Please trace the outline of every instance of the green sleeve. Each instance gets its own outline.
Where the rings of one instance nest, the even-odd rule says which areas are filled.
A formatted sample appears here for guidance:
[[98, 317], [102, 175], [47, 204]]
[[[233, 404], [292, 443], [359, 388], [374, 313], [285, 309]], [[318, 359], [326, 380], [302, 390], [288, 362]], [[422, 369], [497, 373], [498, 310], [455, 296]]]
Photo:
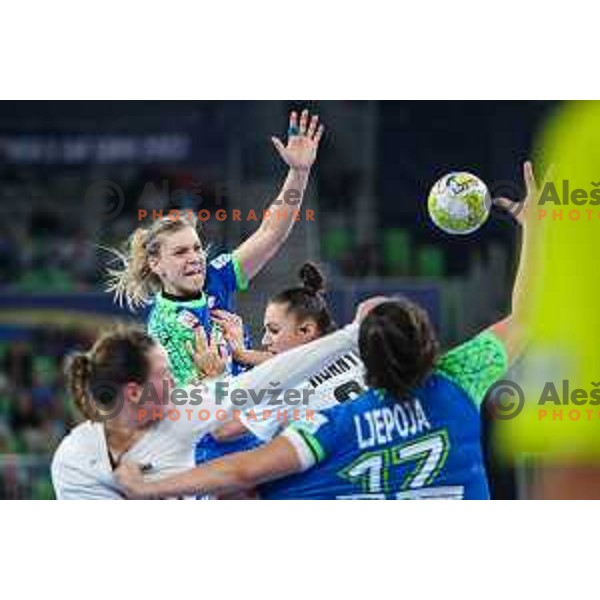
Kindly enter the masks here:
[[233, 253], [231, 257], [235, 275], [236, 286], [237, 290], [242, 291], [247, 291], [249, 282], [247, 275], [244, 270], [242, 265], [238, 258]]
[[490, 331], [487, 330], [445, 354], [437, 363], [435, 371], [445, 376], [465, 390], [478, 408], [481, 404], [489, 387], [505, 373], [508, 367], [508, 359], [505, 347], [499, 338]]
[[198, 377], [198, 373], [192, 358], [188, 353], [186, 347], [187, 342], [194, 344], [194, 330], [181, 324], [177, 318], [176, 305], [158, 297], [151, 313], [147, 328], [149, 334], [157, 340], [164, 348], [168, 355], [170, 367], [177, 386], [186, 385]]

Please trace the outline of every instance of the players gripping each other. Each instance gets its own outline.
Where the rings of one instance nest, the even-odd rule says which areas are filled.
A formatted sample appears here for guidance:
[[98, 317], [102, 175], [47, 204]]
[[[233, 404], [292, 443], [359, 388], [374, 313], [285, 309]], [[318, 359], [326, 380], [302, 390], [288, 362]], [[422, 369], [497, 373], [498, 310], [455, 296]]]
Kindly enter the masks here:
[[[176, 385], [185, 385], [203, 376], [214, 376], [218, 373], [200, 371], [197, 364], [199, 351], [190, 353], [188, 349], [196, 340], [196, 331], [201, 325], [209, 339], [218, 333], [211, 324], [210, 309], [234, 310], [234, 292], [246, 289], [249, 281], [271, 260], [290, 234], [295, 219], [294, 214], [300, 207], [324, 128], [316, 115], [311, 117], [305, 109], [299, 117], [294, 111], [290, 115], [287, 146], [273, 136], [272, 141], [281, 157], [290, 169], [277, 198], [269, 209], [271, 217], [264, 218], [258, 230], [230, 254], [222, 254], [207, 264], [206, 254], [197, 232], [195, 218], [172, 219], [167, 217], [154, 221], [148, 228], [140, 227], [130, 236], [127, 254], [116, 253], [123, 264], [122, 268], [111, 269], [108, 290], [113, 292], [117, 301], [121, 303], [125, 300], [131, 308], [153, 303], [148, 323], [148, 330], [163, 346], [167, 351]], [[291, 193], [294, 197], [293, 211], [286, 203]], [[226, 361], [228, 373], [232, 372], [231, 361]]]
[[[129, 327], [106, 333], [99, 338], [89, 352], [75, 354], [70, 358], [66, 375], [70, 393], [86, 420], [71, 431], [61, 442], [54, 455], [51, 468], [53, 484], [57, 499], [121, 499], [125, 496], [114, 478], [114, 469], [123, 461], [132, 461], [140, 465], [149, 479], [184, 471], [194, 465], [194, 445], [198, 438], [216, 428], [244, 408], [231, 400], [234, 393], [268, 388], [274, 378], [280, 382], [280, 391], [294, 390], [323, 364], [347, 353], [353, 344], [351, 331], [345, 328], [327, 337], [327, 345], [306, 352], [305, 347], [293, 349], [229, 380], [231, 394], [224, 396], [219, 391], [220, 379], [206, 379], [198, 385], [179, 388], [177, 402], [172, 393], [173, 383], [165, 350], [147, 333]], [[304, 415], [310, 419], [308, 408]]]
[[[525, 290], [532, 259], [528, 230], [530, 208], [534, 203], [537, 190], [530, 162], [524, 168], [527, 193], [524, 210], [516, 217], [523, 230], [521, 259], [514, 286], [511, 315], [439, 358], [436, 335], [425, 311], [406, 299], [375, 299], [362, 304], [356, 315], [361, 328], [353, 335], [365, 367], [369, 390], [359, 398], [319, 412], [312, 422], [294, 421], [274, 440], [257, 449], [233, 454], [175, 476], [152, 482], [146, 481], [138, 465], [126, 462], [117, 472], [117, 477], [128, 496], [139, 498], [159, 498], [186, 493], [233, 493], [258, 486], [262, 498], [329, 499], [358, 498], [387, 499], [445, 498], [464, 499], [489, 499], [480, 443], [480, 407], [488, 387], [503, 374], [523, 348], [527, 315]], [[328, 336], [302, 347], [309, 351], [319, 351], [329, 343]], [[507, 199], [499, 199], [498, 204], [506, 206]]]
[[[233, 357], [243, 364], [259, 364], [275, 356], [331, 333], [335, 328], [324, 291], [326, 283], [321, 272], [314, 263], [307, 262], [301, 267], [299, 274], [301, 285], [286, 289], [272, 297], [267, 304], [264, 315], [264, 336], [262, 342], [265, 351], [249, 350], [245, 348], [241, 318], [236, 315], [217, 310], [213, 313], [215, 321], [220, 325], [233, 351]], [[309, 392], [310, 409], [320, 410], [360, 396], [366, 389], [364, 378], [364, 366], [357, 352], [351, 350], [333, 361], [327, 361], [298, 387]], [[196, 453], [196, 464], [201, 464], [229, 453], [252, 449], [272, 439], [282, 428], [283, 423], [274, 409], [271, 418], [261, 420], [260, 413], [251, 418], [242, 414], [239, 419], [226, 424], [214, 433], [204, 436], [198, 443]], [[285, 410], [286, 406], [276, 406], [278, 412]]]

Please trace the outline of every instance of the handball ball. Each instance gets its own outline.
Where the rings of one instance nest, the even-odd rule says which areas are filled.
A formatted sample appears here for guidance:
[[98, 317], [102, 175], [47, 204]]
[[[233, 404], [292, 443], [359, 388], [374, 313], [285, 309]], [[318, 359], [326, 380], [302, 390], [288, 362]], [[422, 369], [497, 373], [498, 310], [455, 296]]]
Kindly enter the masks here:
[[451, 234], [468, 234], [474, 232], [484, 224], [488, 217], [490, 212], [489, 192], [484, 182], [474, 175], [466, 172], [453, 172], [444, 176], [435, 183], [428, 196], [428, 212], [433, 222], [444, 231]]

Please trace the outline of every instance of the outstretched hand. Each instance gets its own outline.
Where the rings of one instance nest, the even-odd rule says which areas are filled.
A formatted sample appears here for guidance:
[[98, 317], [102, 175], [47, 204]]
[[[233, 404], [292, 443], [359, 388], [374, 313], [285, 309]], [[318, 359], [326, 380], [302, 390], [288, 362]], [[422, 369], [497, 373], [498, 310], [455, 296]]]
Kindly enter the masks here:
[[227, 358], [220, 344], [217, 343], [216, 336], [211, 336], [211, 340], [209, 344], [203, 327], [200, 324], [195, 330], [195, 348], [189, 341], [186, 345], [187, 350], [192, 358], [197, 369], [201, 377], [213, 378], [224, 372], [227, 364]]
[[271, 138], [274, 145], [284, 162], [291, 168], [300, 171], [306, 171], [311, 168], [315, 160], [320, 140], [324, 130], [324, 126], [319, 124], [319, 116], [313, 115], [311, 119], [308, 109], [304, 109], [301, 114], [299, 122], [297, 113], [293, 110], [290, 114], [287, 145], [285, 145], [279, 138], [275, 137]]
[[511, 213], [520, 225], [525, 225], [528, 219], [528, 215], [533, 209], [532, 207], [538, 202], [540, 193], [551, 175], [551, 168], [549, 168], [541, 185], [538, 185], [535, 176], [532, 163], [527, 160], [523, 165], [523, 175], [526, 191], [525, 199], [520, 202], [504, 197], [493, 198], [493, 203], [498, 206]]
[[225, 340], [229, 343], [230, 347], [233, 352], [239, 352], [245, 350], [243, 321], [238, 315], [221, 309], [216, 309], [211, 312], [211, 319], [222, 329]]
[[353, 322], [360, 324], [369, 313], [377, 306], [381, 304], [390, 300], [390, 298], [383, 296], [374, 296], [374, 297], [366, 299], [357, 306], [355, 317]]

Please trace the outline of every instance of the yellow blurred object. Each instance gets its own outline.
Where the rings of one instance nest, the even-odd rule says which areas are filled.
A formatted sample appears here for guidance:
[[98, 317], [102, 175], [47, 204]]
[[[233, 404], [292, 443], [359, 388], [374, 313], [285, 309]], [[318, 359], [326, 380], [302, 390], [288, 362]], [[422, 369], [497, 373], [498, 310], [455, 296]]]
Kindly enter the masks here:
[[[528, 287], [531, 292], [531, 346], [523, 366], [523, 377], [518, 382], [525, 391], [525, 409], [517, 418], [498, 424], [498, 439], [502, 450], [512, 452], [541, 452], [562, 457], [598, 457], [600, 453], [600, 404], [547, 403], [540, 405], [539, 400], [546, 381], [553, 381], [559, 389], [563, 380], [568, 380], [570, 390], [581, 388], [589, 394], [600, 385], [600, 322], [599, 293], [600, 207], [572, 196], [577, 188], [600, 194], [600, 101], [565, 103], [547, 124], [539, 141], [538, 154], [553, 168], [549, 184], [553, 184], [562, 204], [557, 204], [556, 195], [542, 195], [542, 201], [529, 215], [529, 231], [533, 233], [539, 260], [528, 279]], [[537, 177], [543, 173], [541, 165], [535, 164]], [[549, 411], [542, 419], [542, 409]], [[566, 180], [569, 194], [564, 193]]]

